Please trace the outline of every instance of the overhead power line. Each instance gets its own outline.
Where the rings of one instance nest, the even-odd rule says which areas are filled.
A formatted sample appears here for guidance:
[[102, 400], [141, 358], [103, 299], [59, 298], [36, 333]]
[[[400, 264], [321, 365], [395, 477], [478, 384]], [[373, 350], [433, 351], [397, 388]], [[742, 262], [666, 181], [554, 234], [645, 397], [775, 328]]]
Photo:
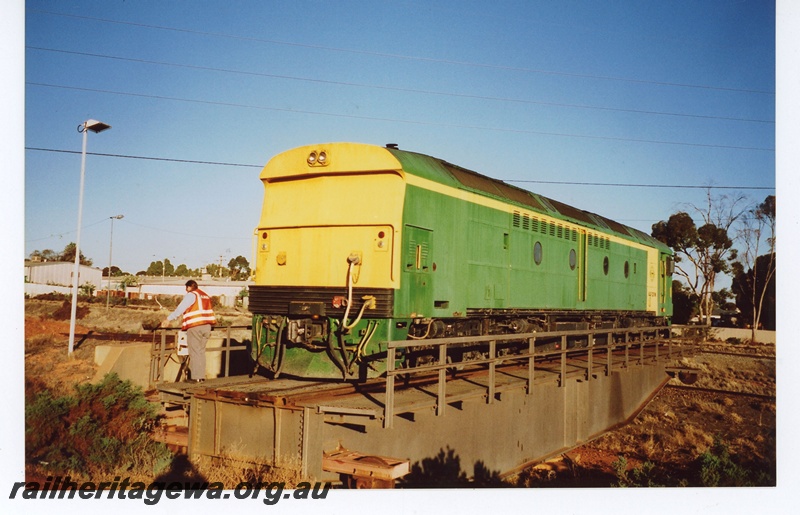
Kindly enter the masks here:
[[376, 117], [317, 111], [302, 110], [226, 102], [182, 98], [178, 97], [126, 92], [32, 82], [26, 82], [27, 85], [125, 96], [221, 106], [234, 107], [313, 115], [395, 123], [494, 131], [522, 134], [532, 134], [548, 136], [627, 142], [708, 148], [715, 148], [758, 151], [774, 151], [775, 148], [699, 143], [606, 136], [552, 132], [523, 129], [508, 128], [438, 122], [432, 122], [413, 120]]
[[775, 187], [753, 186], [723, 186], [701, 185], [681, 185], [659, 184], [639, 184], [587, 182], [579, 181], [557, 181], [535, 180], [524, 180], [508, 179], [503, 182], [516, 183], [530, 183], [560, 185], [596, 186], [615, 187], [652, 188], [692, 189], [720, 189], [743, 190], [775, 190]]
[[[87, 155], [93, 155], [103, 157], [157, 161], [168, 162], [196, 164], [236, 167], [263, 168], [263, 165], [258, 165], [248, 164], [219, 162], [170, 158], [143, 156], [139, 156], [120, 154], [103, 153], [87, 152]], [[26, 150], [60, 153], [75, 154], [80, 154], [80, 151], [54, 149], [35, 147], [25, 147]]]
[[41, 47], [26, 46], [26, 49], [80, 56], [170, 67], [204, 71], [297, 81], [340, 86], [353, 87], [429, 95], [534, 105], [614, 112], [703, 119], [774, 124], [774, 120], [759, 119], [671, 112], [623, 108], [542, 101], [504, 97], [500, 97], [399, 87], [311, 78], [259, 72], [213, 67], [117, 56], [103, 54], [73, 51]]
[[[684, 185], [650, 184], [604, 183], [596, 182], [528, 180], [507, 179], [503, 182], [514, 183], [530, 183], [564, 185], [623, 187], [650, 188], [709, 189], [761, 190], [774, 190], [776, 187], [752, 186]], [[264, 165], [241, 163], [223, 162], [196, 160], [118, 154], [87, 152], [87, 155], [106, 157], [144, 160], [182, 163], [251, 168], [263, 168]], [[26, 150], [33, 151], [74, 154], [81, 154], [81, 152], [73, 150], [53, 149], [38, 147], [25, 147]]]
[[399, 54], [317, 45], [215, 32], [204, 31], [141, 23], [70, 14], [34, 9], [29, 9], [28, 12], [36, 12], [49, 15], [89, 20], [99, 22], [190, 34], [278, 45], [289, 46], [377, 57], [463, 66], [550, 75], [599, 80], [624, 82], [673, 87], [690, 88], [747, 93], [775, 95], [774, 91], [706, 85], [700, 84], [682, 83], [600, 75], [502, 65]]

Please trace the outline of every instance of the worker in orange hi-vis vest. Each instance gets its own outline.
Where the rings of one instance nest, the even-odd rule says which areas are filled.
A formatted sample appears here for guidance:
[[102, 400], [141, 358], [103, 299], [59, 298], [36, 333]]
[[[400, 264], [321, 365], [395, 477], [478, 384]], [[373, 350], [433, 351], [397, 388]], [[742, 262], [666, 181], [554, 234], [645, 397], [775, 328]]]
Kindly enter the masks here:
[[205, 348], [211, 332], [211, 327], [217, 322], [213, 311], [211, 297], [198, 288], [196, 281], [190, 279], [186, 284], [186, 295], [177, 307], [161, 324], [162, 328], [169, 327], [171, 321], [182, 315], [182, 325], [181, 329], [187, 333], [187, 340], [189, 355], [190, 380], [194, 382], [201, 382], [205, 380], [206, 368]]

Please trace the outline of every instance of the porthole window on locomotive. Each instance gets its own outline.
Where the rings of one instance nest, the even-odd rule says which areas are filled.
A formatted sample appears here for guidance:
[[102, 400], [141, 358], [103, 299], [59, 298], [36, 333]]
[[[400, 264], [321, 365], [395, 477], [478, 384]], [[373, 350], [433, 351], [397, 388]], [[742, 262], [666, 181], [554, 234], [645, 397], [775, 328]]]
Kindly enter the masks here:
[[627, 260], [624, 264], [624, 274], [625, 278], [628, 278], [629, 276], [629, 263]]
[[609, 258], [606, 256], [603, 261], [603, 270], [605, 275], [608, 275], [609, 269]]
[[534, 261], [536, 265], [540, 265], [542, 261], [542, 245], [538, 240], [534, 245], [533, 253]]
[[577, 255], [575, 249], [571, 249], [569, 255], [569, 265], [571, 270], [575, 270], [575, 269], [577, 265]]

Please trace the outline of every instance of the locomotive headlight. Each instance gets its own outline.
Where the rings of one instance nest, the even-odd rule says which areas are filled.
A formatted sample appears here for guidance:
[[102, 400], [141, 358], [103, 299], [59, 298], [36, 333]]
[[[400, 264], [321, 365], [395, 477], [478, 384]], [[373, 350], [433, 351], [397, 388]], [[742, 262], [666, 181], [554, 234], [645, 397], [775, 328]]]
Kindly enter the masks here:
[[307, 158], [307, 162], [308, 166], [327, 166], [329, 163], [327, 153], [324, 149], [319, 151], [311, 151]]

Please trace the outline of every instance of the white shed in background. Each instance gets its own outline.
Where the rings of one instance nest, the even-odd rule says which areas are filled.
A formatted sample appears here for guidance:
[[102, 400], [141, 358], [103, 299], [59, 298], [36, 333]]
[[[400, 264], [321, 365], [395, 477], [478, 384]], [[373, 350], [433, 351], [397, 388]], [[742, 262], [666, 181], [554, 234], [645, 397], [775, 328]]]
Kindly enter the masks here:
[[[25, 271], [25, 282], [42, 285], [68, 287], [72, 286], [74, 267], [74, 263], [68, 262], [40, 262], [26, 261], [24, 269]], [[78, 283], [80, 287], [86, 284], [91, 284], [97, 289], [101, 289], [103, 285], [102, 269], [80, 265]]]

